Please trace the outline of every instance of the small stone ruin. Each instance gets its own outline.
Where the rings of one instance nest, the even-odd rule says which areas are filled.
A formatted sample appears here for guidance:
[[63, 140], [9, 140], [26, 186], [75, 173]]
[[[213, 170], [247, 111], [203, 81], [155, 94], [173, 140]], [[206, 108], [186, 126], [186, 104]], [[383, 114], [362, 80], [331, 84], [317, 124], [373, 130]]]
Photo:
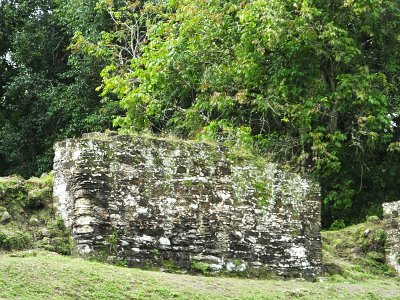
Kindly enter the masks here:
[[235, 152], [218, 145], [178, 140], [170, 140], [141, 136], [92, 133], [77, 139], [69, 139], [55, 144], [54, 175], [54, 191], [59, 213], [72, 233], [78, 252], [84, 255], [122, 262], [130, 266], [167, 268], [206, 272], [232, 272], [247, 273], [254, 276], [270, 272], [287, 277], [309, 277], [321, 274], [321, 248], [320, 225], [321, 208], [318, 184], [265, 160]]

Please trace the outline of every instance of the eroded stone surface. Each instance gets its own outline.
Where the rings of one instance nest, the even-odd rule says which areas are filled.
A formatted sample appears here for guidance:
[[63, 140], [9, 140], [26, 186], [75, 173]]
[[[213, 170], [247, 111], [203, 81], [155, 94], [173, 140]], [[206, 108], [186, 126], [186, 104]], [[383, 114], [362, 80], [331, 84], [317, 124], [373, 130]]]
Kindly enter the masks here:
[[132, 266], [172, 266], [184, 269], [206, 268], [210, 271], [242, 271], [272, 270], [282, 276], [313, 276], [319, 274], [321, 269], [320, 209], [319, 190], [317, 185], [295, 174], [280, 170], [274, 164], [246, 159], [228, 152], [225, 148], [206, 144], [109, 134], [89, 134], [80, 139], [71, 139], [55, 144], [54, 177], [54, 194], [58, 202], [58, 211], [73, 234], [79, 253], [122, 259]]
[[383, 209], [384, 218], [386, 225], [387, 239], [385, 245], [386, 259], [387, 263], [391, 266], [400, 274], [400, 212], [400, 201], [395, 202], [383, 203]]

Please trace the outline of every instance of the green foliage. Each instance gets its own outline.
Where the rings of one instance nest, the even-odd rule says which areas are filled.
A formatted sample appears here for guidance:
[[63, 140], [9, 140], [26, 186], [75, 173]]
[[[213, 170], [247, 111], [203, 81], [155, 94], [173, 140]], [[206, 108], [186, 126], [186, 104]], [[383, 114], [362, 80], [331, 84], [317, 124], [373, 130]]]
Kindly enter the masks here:
[[179, 269], [172, 260], [163, 260], [162, 264], [162, 268], [168, 272], [175, 273], [176, 273], [180, 270]]
[[293, 162], [300, 170], [309, 171], [322, 183], [324, 227], [341, 218], [348, 224], [359, 220], [366, 215], [378, 213], [381, 201], [398, 199], [397, 178], [399, 157], [395, 153], [399, 135], [397, 127], [399, 109], [398, 96], [398, 82], [399, 54], [397, 50], [400, 13], [400, 4], [396, 1], [325, 1], [305, 0], [294, 3], [281, 0], [229, 1], [185, 1], [148, 2], [144, 4], [118, 7], [99, 1], [114, 17], [118, 31], [108, 33], [102, 39], [113, 49], [118, 49], [122, 40], [131, 37], [133, 23], [137, 25], [135, 39], [124, 45], [135, 45], [135, 52], [123, 51], [123, 60], [117, 60], [119, 51], [114, 51], [110, 63], [103, 71], [103, 97], [118, 97], [126, 115], [115, 119], [115, 124], [129, 129], [171, 132], [182, 136], [219, 140], [234, 145], [242, 144], [254, 151], [273, 153], [278, 160]]
[[210, 268], [209, 264], [204, 262], [198, 261], [193, 261], [191, 265], [191, 268], [194, 272], [199, 273], [205, 275], [209, 274], [210, 272]]
[[101, 131], [111, 126], [111, 115], [115, 116], [114, 125], [130, 131], [148, 130], [204, 140], [218, 140], [226, 145], [274, 156], [279, 161], [292, 164], [302, 171], [309, 172], [322, 184], [323, 222], [326, 228], [336, 220], [343, 220], [347, 225], [359, 221], [366, 215], [381, 214], [380, 202], [398, 199], [400, 163], [399, 150], [399, 60], [398, 41], [400, 6], [398, 1], [303, 0], [295, 3], [281, 0], [178, 1], [38, 0], [30, 1], [2, 0], [0, 7], [0, 175], [17, 173], [23, 176], [38, 175], [51, 168], [53, 142], [89, 131]]
[[[102, 105], [95, 89], [101, 82], [99, 75], [101, 69], [105, 65], [104, 61], [76, 51], [72, 52], [67, 50], [73, 32], [84, 26], [94, 36], [98, 30], [109, 28], [99, 21], [89, 26], [90, 19], [84, 23], [86, 14], [93, 11], [95, 3], [84, 1], [64, 1], [42, 0], [29, 1], [7, 0], [0, 3], [0, 19], [4, 26], [0, 26], [0, 84], [0, 175], [16, 173], [26, 177], [40, 174], [51, 169], [53, 152], [52, 147], [56, 140], [77, 135], [83, 132], [101, 130], [110, 126], [110, 106]], [[78, 6], [87, 10], [75, 10], [74, 17], [70, 18], [72, 11], [62, 9], [68, 7], [72, 9]]]
[[334, 223], [333, 221], [330, 227], [330, 230], [338, 230], [342, 229], [346, 227], [346, 225], [344, 221], [345, 220], [340, 219], [339, 220], [335, 220]]
[[46, 227], [48, 231], [49, 239], [47, 240], [42, 239], [41, 243], [38, 243], [41, 247], [49, 251], [52, 251], [64, 255], [70, 255], [72, 251], [73, 245], [72, 239], [71, 239], [69, 230], [65, 226], [63, 220], [58, 216], [52, 216], [47, 222]]
[[4, 228], [1, 225], [0, 230], [0, 249], [7, 250], [20, 250], [25, 249], [31, 246], [32, 246], [32, 239], [30, 235], [25, 232], [24, 232], [17, 230], [12, 230]]
[[119, 229], [113, 229], [111, 233], [107, 236], [106, 241], [109, 247], [110, 253], [111, 254], [117, 253], [119, 241], [120, 241], [122, 233]]

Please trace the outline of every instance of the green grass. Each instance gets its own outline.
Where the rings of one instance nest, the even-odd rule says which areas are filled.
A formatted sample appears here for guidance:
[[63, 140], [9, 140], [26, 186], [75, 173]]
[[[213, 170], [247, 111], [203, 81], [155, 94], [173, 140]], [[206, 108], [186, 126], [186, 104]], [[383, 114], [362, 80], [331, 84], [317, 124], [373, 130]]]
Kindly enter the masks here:
[[255, 280], [232, 278], [193, 276], [164, 273], [125, 268], [69, 257], [57, 255], [47, 252], [20, 252], [18, 256], [7, 254], [0, 254], [0, 299], [157, 299], [347, 299], [400, 299], [400, 280], [396, 278], [369, 278], [356, 283], [343, 280], [336, 282], [331, 279], [325, 282], [284, 281], [272, 280]]

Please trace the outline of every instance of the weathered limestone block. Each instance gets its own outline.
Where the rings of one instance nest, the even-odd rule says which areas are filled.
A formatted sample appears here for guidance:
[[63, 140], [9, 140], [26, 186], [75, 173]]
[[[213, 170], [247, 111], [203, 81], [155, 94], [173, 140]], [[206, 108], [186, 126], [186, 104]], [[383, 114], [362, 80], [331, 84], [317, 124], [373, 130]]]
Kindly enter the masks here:
[[400, 274], [400, 201], [395, 202], [385, 203], [383, 205], [383, 211], [387, 235], [387, 239], [385, 245], [386, 259], [387, 263], [391, 266]]
[[259, 159], [248, 159], [232, 153], [220, 146], [184, 141], [171, 141], [148, 137], [108, 134], [89, 134], [80, 139], [71, 139], [55, 144], [54, 175], [55, 173], [54, 194], [57, 200], [59, 213], [72, 233], [80, 253], [124, 260], [130, 266], [166, 266], [190, 270], [199, 269], [210, 271], [263, 272], [270, 270], [284, 276], [304, 277], [318, 275], [321, 270], [320, 202], [318, 185], [293, 173], [284, 171], [273, 164]]

